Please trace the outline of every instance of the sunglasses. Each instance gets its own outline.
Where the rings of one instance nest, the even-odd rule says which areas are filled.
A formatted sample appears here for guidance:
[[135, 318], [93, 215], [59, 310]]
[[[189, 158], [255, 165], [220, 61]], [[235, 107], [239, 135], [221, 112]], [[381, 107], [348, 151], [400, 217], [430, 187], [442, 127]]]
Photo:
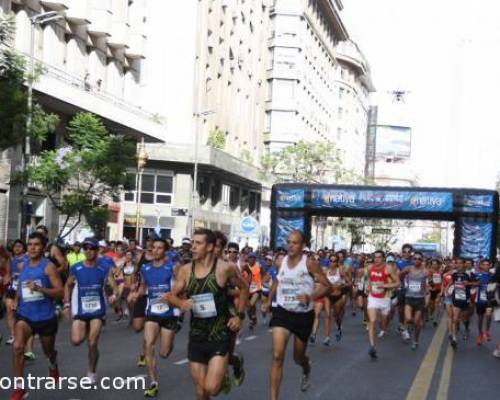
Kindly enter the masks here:
[[88, 250], [97, 250], [98, 248], [93, 246], [85, 245], [82, 247], [84, 251]]
[[413, 257], [413, 260], [417, 261], [417, 260], [421, 261], [424, 259], [420, 257]]
[[330, 259], [329, 262], [331, 263], [335, 263], [339, 261], [336, 259]]

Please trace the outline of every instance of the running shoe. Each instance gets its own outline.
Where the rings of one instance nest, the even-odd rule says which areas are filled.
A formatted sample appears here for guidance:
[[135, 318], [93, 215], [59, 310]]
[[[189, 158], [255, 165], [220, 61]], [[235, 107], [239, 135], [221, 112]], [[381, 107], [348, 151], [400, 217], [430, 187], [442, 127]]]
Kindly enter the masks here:
[[309, 343], [314, 346], [316, 342], [316, 337], [315, 335], [311, 335], [309, 339]]
[[494, 357], [499, 358], [500, 358], [500, 348], [499, 350], [498, 348], [494, 350], [492, 354]]
[[452, 338], [450, 344], [453, 350], [457, 350], [457, 342], [455, 338]]
[[376, 360], [378, 358], [376, 349], [374, 348], [376, 347], [370, 347], [369, 351], [368, 353], [372, 361]]
[[25, 352], [24, 354], [24, 358], [26, 361], [30, 361], [31, 362], [35, 361], [36, 357], [34, 353], [32, 352]]
[[486, 341], [490, 342], [492, 339], [491, 335], [489, 331], [486, 331], [484, 334]]
[[377, 335], [378, 338], [383, 338], [385, 335], [385, 331], [383, 330], [381, 330]]
[[411, 346], [411, 348], [414, 352], [418, 347], [418, 343], [417, 342], [413, 342]]
[[339, 342], [341, 341], [342, 337], [342, 330], [340, 329], [338, 329], [336, 335], [336, 341]]
[[221, 390], [222, 393], [228, 395], [231, 390], [231, 380], [228, 373], [227, 375], [227, 372], [224, 378]]
[[25, 390], [20, 388], [16, 388], [18, 389], [15, 389], [10, 398], [10, 400], [22, 400], [27, 398], [28, 396], [28, 392]]
[[306, 392], [310, 387], [311, 385], [311, 365], [309, 362], [309, 372], [302, 375], [301, 382], [301, 390], [302, 392]]
[[156, 383], [151, 383], [148, 389], [146, 389], [144, 393], [144, 397], [150, 398], [155, 397], [158, 395], [158, 384]]
[[14, 337], [12, 336], [4, 343], [7, 345], [12, 345], [14, 342]]
[[92, 385], [96, 384], [97, 380], [97, 375], [96, 373], [88, 372], [87, 374], [87, 378], [88, 378], [91, 385]]
[[408, 330], [403, 330], [403, 332], [401, 333], [403, 340], [407, 341], [411, 338], [409, 333]]
[[241, 354], [240, 356], [237, 356], [239, 360], [239, 364], [236, 368], [235, 366], [233, 372], [234, 373], [233, 382], [236, 387], [240, 387], [243, 382], [245, 378], [244, 362], [244, 358]]
[[138, 358], [137, 365], [139, 367], [145, 367], [146, 365], [146, 363], [145, 356], [141, 354], [141, 356], [140, 354]]
[[53, 366], [50, 366], [49, 369], [49, 377], [53, 378], [56, 381], [58, 381], [60, 377], [60, 375], [57, 364]]
[[482, 334], [481, 334], [477, 336], [476, 341], [477, 346], [481, 346], [484, 339]]
[[323, 345], [328, 347], [329, 346], [331, 345], [331, 340], [329, 336], [328, 336], [326, 337], [325, 337], [323, 341]]

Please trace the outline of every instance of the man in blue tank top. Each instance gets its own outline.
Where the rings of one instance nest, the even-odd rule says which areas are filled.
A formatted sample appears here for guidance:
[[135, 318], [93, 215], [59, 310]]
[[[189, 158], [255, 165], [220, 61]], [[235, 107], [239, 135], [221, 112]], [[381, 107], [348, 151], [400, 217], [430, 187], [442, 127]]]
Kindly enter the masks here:
[[[92, 384], [96, 382], [96, 370], [99, 357], [98, 342], [106, 313], [106, 305], [104, 297], [104, 289], [110, 270], [101, 263], [102, 258], [98, 258], [99, 245], [97, 239], [87, 237], [82, 244], [85, 260], [76, 263], [70, 269], [64, 292], [64, 307], [65, 315], [69, 318], [70, 310], [73, 318], [71, 332], [71, 341], [73, 345], [78, 346], [86, 339], [88, 331], [88, 355], [89, 363], [87, 376]], [[116, 287], [113, 292], [117, 292]], [[109, 302], [113, 302], [112, 297]]]
[[[43, 256], [46, 243], [46, 239], [41, 233], [35, 232], [29, 236], [27, 248], [29, 259], [26, 266], [22, 268], [18, 280], [18, 285], [16, 299], [16, 321], [14, 330], [13, 357], [14, 377], [23, 377], [24, 369], [24, 349], [29, 338], [34, 335], [39, 335], [43, 351], [49, 362], [49, 377], [58, 380], [59, 374], [57, 363], [57, 353], [55, 349], [55, 339], [58, 327], [54, 300], [63, 297], [63, 288], [61, 279], [53, 263]], [[10, 400], [18, 400], [26, 397], [27, 393], [24, 388], [15, 388]]]
[[144, 330], [144, 346], [146, 363], [150, 380], [150, 387], [144, 392], [145, 397], [156, 397], [158, 393], [158, 379], [154, 349], [158, 338], [160, 338], [160, 357], [167, 358], [172, 351], [175, 335], [179, 328], [178, 318], [180, 314], [179, 310], [169, 305], [166, 294], [171, 292], [174, 275], [174, 270], [175, 262], [167, 257], [168, 245], [166, 241], [162, 239], [155, 239], [153, 243], [152, 253], [153, 257], [152, 261], [143, 265], [140, 272], [141, 276], [141, 284], [138, 291], [134, 294], [136, 297], [146, 294], [147, 296], [146, 311], [145, 309], [146, 319]]

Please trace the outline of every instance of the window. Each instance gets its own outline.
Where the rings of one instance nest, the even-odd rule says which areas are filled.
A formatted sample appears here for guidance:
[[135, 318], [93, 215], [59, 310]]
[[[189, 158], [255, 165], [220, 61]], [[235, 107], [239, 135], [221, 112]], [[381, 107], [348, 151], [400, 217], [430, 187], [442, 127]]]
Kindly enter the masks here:
[[[146, 204], [171, 204], [173, 195], [173, 176], [169, 175], [158, 175], [150, 173], [145, 173], [142, 175], [141, 194], [140, 202]], [[136, 174], [132, 173], [127, 175], [127, 183], [125, 186], [125, 190], [124, 200], [127, 202], [137, 202], [136, 181]]]

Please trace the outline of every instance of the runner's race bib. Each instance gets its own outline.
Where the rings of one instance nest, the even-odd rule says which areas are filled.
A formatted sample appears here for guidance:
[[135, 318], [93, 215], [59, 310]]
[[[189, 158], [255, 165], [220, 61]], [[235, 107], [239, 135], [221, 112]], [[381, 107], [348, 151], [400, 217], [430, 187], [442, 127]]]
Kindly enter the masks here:
[[298, 292], [299, 288], [292, 287], [290, 288], [282, 288], [283, 302], [283, 307], [286, 309], [296, 309], [299, 305], [300, 304], [298, 298], [297, 300]]
[[101, 310], [101, 304], [100, 297], [98, 296], [85, 296], [81, 298], [82, 310], [83, 313], [93, 313], [97, 312]]
[[364, 291], [364, 282], [360, 281], [362, 282], [358, 282], [357, 287], [359, 291]]
[[436, 284], [441, 284], [442, 282], [442, 278], [440, 274], [433, 274], [433, 283]]
[[131, 275], [134, 271], [134, 267], [132, 266], [128, 266], [123, 269], [124, 274], [129, 275]]
[[18, 277], [13, 277], [11, 283], [11, 288], [13, 291], [17, 291], [19, 284], [19, 282]]
[[213, 293], [203, 293], [205, 294], [194, 295], [190, 297], [193, 301], [193, 309], [192, 309], [194, 317], [203, 319], [208, 318], [212, 318], [217, 316], [217, 312], [215, 303]]
[[156, 314], [163, 314], [169, 311], [169, 305], [158, 298], [152, 301], [151, 308], [151, 313]]
[[410, 281], [408, 287], [410, 292], [420, 292], [421, 288], [421, 282], [419, 281]]
[[455, 299], [458, 300], [465, 301], [466, 299], [466, 292], [465, 287], [466, 286], [462, 285], [455, 284]]
[[372, 282], [371, 284], [372, 294], [383, 294], [385, 291], [385, 289], [382, 282]]
[[[22, 287], [22, 298], [24, 302], [34, 302], [44, 300], [45, 296], [41, 292], [37, 291], [33, 291], [28, 287], [26, 282], [23, 282]], [[35, 280], [34, 283], [41, 287], [43, 285], [42, 284], [40, 280]]]

